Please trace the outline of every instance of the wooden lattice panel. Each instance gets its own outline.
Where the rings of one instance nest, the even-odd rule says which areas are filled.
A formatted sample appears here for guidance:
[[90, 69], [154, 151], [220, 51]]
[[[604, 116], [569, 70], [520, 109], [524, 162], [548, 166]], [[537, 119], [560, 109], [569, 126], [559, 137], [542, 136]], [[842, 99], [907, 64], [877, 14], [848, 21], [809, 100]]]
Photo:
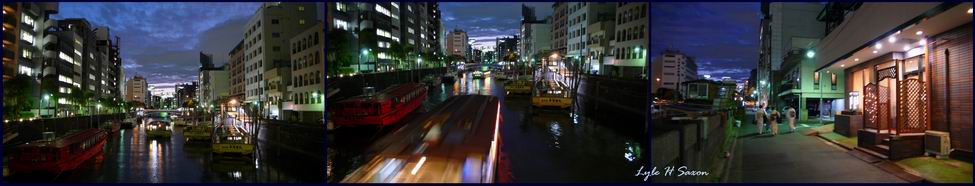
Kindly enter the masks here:
[[897, 71], [896, 66], [892, 67], [891, 67], [879, 70], [877, 72], [878, 79], [877, 80], [878, 82], [883, 80], [887, 78], [892, 78], [896, 79], [897, 75], [898, 75]]
[[899, 128], [897, 128], [898, 133], [919, 133], [924, 132], [927, 128], [926, 104], [927, 100], [924, 83], [918, 79], [905, 79], [899, 83], [898, 94], [898, 118]]
[[890, 101], [890, 92], [889, 87], [885, 86], [879, 86], [878, 84], [877, 91], [877, 105], [876, 103], [878, 120], [877, 126], [879, 130], [886, 130], [890, 131], [892, 126], [890, 116], [891, 112]]
[[864, 129], [877, 129], [878, 118], [877, 113], [878, 100], [877, 89], [877, 85], [872, 83], [868, 83], [870, 84], [865, 85], [863, 89], [864, 93], [864, 99], [863, 97], [864, 106], [863, 106], [865, 118], [868, 120], [864, 125]]

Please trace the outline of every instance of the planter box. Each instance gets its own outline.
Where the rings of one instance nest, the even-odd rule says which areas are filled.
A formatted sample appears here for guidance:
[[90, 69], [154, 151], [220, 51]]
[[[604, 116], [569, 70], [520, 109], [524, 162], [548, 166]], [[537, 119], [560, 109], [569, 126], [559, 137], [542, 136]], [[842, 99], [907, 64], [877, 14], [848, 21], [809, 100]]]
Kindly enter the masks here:
[[834, 125], [834, 132], [848, 137], [854, 137], [858, 136], [857, 131], [863, 127], [863, 115], [853, 115], [839, 114], [841, 115], [836, 115], [836, 119]]

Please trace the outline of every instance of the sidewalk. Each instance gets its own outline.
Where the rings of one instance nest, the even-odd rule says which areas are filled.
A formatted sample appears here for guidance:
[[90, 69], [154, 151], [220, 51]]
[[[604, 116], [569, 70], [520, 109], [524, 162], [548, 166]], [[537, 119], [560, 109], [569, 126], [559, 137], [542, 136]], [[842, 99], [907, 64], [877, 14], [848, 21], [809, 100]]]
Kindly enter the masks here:
[[[925, 156], [916, 157], [893, 161], [890, 161], [908, 173], [922, 178], [929, 182], [938, 183], [973, 183], [972, 172], [973, 164], [969, 162], [952, 159], [941, 159]], [[819, 133], [819, 137], [823, 138], [840, 145], [847, 149], [853, 150], [857, 145], [857, 137], [849, 137], [840, 135], [832, 132], [832, 126], [828, 125], [820, 127], [819, 131], [824, 131]]]
[[743, 120], [738, 136], [739, 144], [736, 149], [727, 181], [733, 183], [871, 183], [901, 183], [906, 182], [874, 166], [847, 154], [846, 150], [823, 140], [815, 136], [806, 136], [810, 128], [819, 125], [808, 123], [804, 126], [797, 123], [798, 132], [790, 133], [787, 124], [780, 124], [779, 129], [780, 134], [776, 136], [764, 135], [757, 135], [756, 126], [753, 121], [754, 117], [753, 113], [747, 113], [745, 122]]

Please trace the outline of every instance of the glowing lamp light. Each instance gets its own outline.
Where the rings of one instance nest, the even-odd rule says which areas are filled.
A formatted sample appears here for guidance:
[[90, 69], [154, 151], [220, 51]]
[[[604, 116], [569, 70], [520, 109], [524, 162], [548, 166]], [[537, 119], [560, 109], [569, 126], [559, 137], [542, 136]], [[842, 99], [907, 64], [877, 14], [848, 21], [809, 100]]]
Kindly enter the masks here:
[[880, 43], [876, 43], [878, 44], [875, 44], [874, 48], [877, 49], [881, 49], [882, 48], [882, 44]]
[[917, 30], [916, 35], [922, 35], [923, 33], [923, 31], [918, 31]]
[[897, 41], [897, 38], [895, 36], [891, 36], [886, 40], [890, 43], [893, 43]]
[[807, 52], [806, 55], [807, 58], [813, 58], [815, 56], [815, 52], [810, 50], [810, 51]]
[[877, 53], [879, 52], [876, 50], [875, 49], [872, 53], [876, 54]]
[[854, 61], [859, 61], [859, 58], [855, 58]]

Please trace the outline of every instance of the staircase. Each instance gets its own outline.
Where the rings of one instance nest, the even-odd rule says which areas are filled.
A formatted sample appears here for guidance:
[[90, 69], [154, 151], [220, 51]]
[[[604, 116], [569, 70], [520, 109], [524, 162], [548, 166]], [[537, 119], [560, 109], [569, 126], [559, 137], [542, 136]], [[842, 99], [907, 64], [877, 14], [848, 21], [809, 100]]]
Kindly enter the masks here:
[[858, 145], [856, 149], [873, 155], [885, 159], [897, 160], [912, 157], [920, 156], [924, 154], [923, 144], [924, 140], [924, 133], [904, 133], [898, 134], [892, 131], [890, 132], [884, 130], [868, 129], [860, 129], [858, 132]]

